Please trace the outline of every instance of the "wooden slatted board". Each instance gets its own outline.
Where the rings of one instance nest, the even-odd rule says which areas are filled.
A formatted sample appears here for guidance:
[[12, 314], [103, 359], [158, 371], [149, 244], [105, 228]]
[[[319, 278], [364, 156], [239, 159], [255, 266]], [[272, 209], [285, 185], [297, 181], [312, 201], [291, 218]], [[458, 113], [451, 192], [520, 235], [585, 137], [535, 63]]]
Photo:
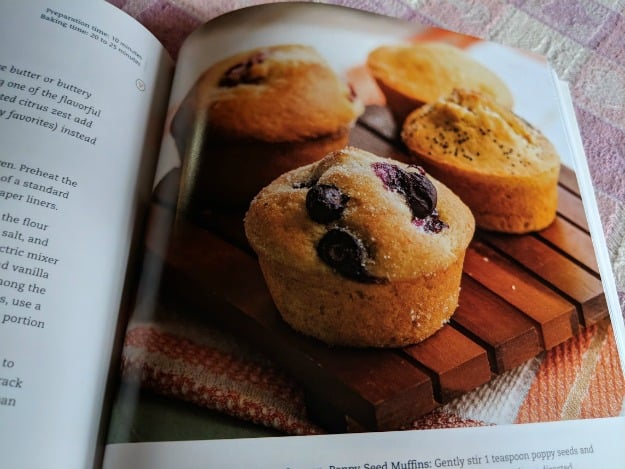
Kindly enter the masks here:
[[[522, 236], [477, 232], [466, 254], [459, 306], [450, 323], [435, 335], [419, 344], [400, 349], [354, 349], [329, 346], [295, 332], [282, 321], [274, 306], [253, 253], [247, 245], [242, 230], [242, 214], [211, 212], [203, 214], [199, 223], [178, 220], [167, 254], [163, 285], [166, 296], [197, 310], [261, 349], [292, 374], [305, 388], [309, 417], [331, 431], [384, 430], [399, 428], [437, 407], [574, 336], [579, 328], [596, 323], [607, 316], [607, 307], [574, 173], [563, 167], [559, 185], [560, 201], [556, 222], [542, 232]], [[408, 161], [388, 110], [380, 107], [370, 107], [352, 132], [351, 144], [382, 156]], [[171, 194], [178, 176], [174, 173], [162, 182], [156, 193], [154, 210], [162, 220], [172, 219], [174, 204]]]

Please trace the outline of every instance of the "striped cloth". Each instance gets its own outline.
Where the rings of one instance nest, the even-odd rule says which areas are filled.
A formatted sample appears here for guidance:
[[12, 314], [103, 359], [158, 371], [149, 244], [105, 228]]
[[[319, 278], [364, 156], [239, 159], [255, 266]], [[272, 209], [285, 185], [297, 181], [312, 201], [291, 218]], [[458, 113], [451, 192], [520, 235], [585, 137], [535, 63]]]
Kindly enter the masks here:
[[[150, 323], [135, 323], [128, 329], [123, 356], [124, 378], [138, 382], [146, 388], [164, 395], [181, 399], [290, 434], [314, 434], [322, 431], [307, 420], [302, 391], [292, 379], [253, 350], [228, 335], [202, 325], [163, 321], [157, 325]], [[611, 327], [607, 323], [587, 329], [578, 336], [513, 370], [502, 375], [414, 422], [409, 428], [422, 429], [517, 423], [541, 422], [572, 419], [595, 418], [625, 415], [625, 384]]]
[[[569, 82], [586, 152], [621, 303], [625, 305], [625, 186], [621, 180], [625, 169], [625, 2], [621, 0], [447, 0], [375, 1], [363, 0], [338, 0], [332, 2], [445, 28], [533, 51], [546, 56], [561, 78]], [[166, 321], [159, 323], [141, 322], [130, 324], [123, 354], [123, 372], [126, 379], [137, 380], [144, 386], [161, 394], [188, 401], [291, 434], [310, 434], [322, 431], [306, 420], [302, 393], [296, 384], [270, 362], [232, 337], [207, 327]], [[411, 428], [434, 428], [533, 422], [624, 415], [625, 385], [620, 367], [613, 332], [608, 324], [590, 327], [580, 335], [414, 422]], [[185, 37], [200, 24], [228, 11], [265, 2], [254, 1], [150, 0], [108, 0], [136, 18], [157, 36], [174, 57]]]

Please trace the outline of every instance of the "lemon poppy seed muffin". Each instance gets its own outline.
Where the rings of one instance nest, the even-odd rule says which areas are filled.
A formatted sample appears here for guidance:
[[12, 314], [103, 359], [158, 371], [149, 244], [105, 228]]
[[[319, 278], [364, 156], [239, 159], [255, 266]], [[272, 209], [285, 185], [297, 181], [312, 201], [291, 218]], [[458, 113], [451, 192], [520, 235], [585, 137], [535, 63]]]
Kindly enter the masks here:
[[450, 94], [456, 88], [473, 89], [488, 95], [505, 106], [512, 107], [513, 98], [505, 83], [494, 73], [476, 61], [460, 49], [450, 45], [434, 42], [425, 42], [412, 45], [382, 46], [371, 52], [368, 57], [367, 66], [386, 98], [389, 107], [401, 126], [406, 116], [416, 108]]
[[277, 308], [286, 322], [299, 332], [315, 337], [327, 343], [363, 347], [395, 347], [419, 342], [433, 334], [447, 322], [457, 307], [464, 254], [474, 232], [474, 220], [468, 208], [446, 187], [426, 174], [422, 169], [379, 157], [357, 148], [349, 147], [330, 154], [320, 161], [286, 173], [275, 180], [255, 197], [245, 217], [245, 231], [251, 246], [257, 254], [264, 277]]
[[512, 233], [525, 233], [542, 229], [549, 225], [555, 218], [558, 200], [557, 194], [560, 160], [552, 144], [535, 128], [508, 109], [486, 96], [473, 91], [457, 90], [449, 96], [419, 109], [408, 116], [402, 130], [402, 139], [416, 160], [454, 191], [471, 209], [475, 217], [477, 226], [484, 229]]
[[180, 105], [172, 121], [171, 131], [182, 159], [193, 165], [194, 193], [196, 203], [246, 208], [254, 195], [264, 186], [284, 172], [319, 159], [329, 152], [343, 147], [347, 143], [349, 130], [363, 110], [363, 106], [348, 85], [339, 78], [314, 48], [302, 45], [277, 45], [242, 52], [215, 63], [200, 76]]

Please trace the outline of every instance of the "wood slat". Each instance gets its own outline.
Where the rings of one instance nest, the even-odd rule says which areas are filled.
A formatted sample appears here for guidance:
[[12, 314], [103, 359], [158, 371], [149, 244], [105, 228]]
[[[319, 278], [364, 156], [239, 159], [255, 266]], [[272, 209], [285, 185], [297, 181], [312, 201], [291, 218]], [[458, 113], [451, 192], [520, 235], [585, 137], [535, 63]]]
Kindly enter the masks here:
[[583, 317], [583, 323], [588, 326], [594, 324], [607, 315], [607, 307], [601, 282], [597, 278], [562, 255], [552, 249], [532, 236], [524, 236], [506, 235], [482, 232], [479, 237], [517, 261], [545, 281], [577, 306]]
[[575, 172], [571, 169], [567, 167], [562, 165], [560, 171], [559, 179], [559, 183], [565, 188], [578, 197], [582, 197], [581, 196], [580, 190]]
[[479, 241], [474, 240], [465, 254], [464, 272], [469, 276], [521, 311], [535, 322], [538, 328], [543, 348], [549, 349], [571, 338], [578, 332], [579, 322], [575, 305], [567, 301], [528, 272]]
[[589, 228], [583, 205], [578, 197], [561, 186], [558, 186], [558, 207], [557, 211], [561, 216], [580, 228], [589, 234]]
[[499, 373], [514, 368], [540, 353], [542, 349], [537, 329], [533, 322], [516, 309], [466, 275], [463, 275], [461, 284], [462, 292], [458, 308], [452, 317], [452, 324], [459, 327], [464, 333], [486, 347], [488, 351], [491, 368], [494, 372]]
[[587, 270], [599, 277], [599, 269], [596, 258], [593, 244], [590, 235], [564, 219], [558, 216], [550, 226], [543, 230], [536, 233], [536, 236], [550, 244], [553, 247], [575, 261]]
[[349, 144], [364, 149], [382, 157], [389, 158], [409, 164], [409, 163], [414, 162], [407, 156], [405, 152], [401, 152], [397, 147], [385, 140], [368, 129], [360, 126], [356, 126], [351, 130]]
[[389, 109], [385, 107], [376, 105], [367, 106], [364, 113], [359, 117], [359, 124], [374, 132], [383, 138], [390, 142], [397, 142], [398, 140], [400, 129], [397, 125]]
[[198, 214], [195, 221], [199, 226], [212, 232], [241, 249], [253, 254], [252, 250], [248, 243], [244, 230], [243, 220], [245, 212], [226, 212], [218, 210], [205, 210]]
[[427, 340], [418, 344], [404, 348], [403, 352], [415, 359], [421, 365], [427, 367], [434, 376], [436, 397], [441, 403], [445, 403], [491, 380], [491, 373], [486, 350], [459, 332], [450, 325], [447, 325]]
[[335, 406], [332, 401], [328, 401], [324, 396], [319, 396], [310, 389], [304, 389], [304, 403], [307, 414], [316, 424], [333, 433], [340, 433], [349, 432], [351, 427], [358, 426], [360, 433], [369, 430], [359, 423], [350, 418], [345, 412]]

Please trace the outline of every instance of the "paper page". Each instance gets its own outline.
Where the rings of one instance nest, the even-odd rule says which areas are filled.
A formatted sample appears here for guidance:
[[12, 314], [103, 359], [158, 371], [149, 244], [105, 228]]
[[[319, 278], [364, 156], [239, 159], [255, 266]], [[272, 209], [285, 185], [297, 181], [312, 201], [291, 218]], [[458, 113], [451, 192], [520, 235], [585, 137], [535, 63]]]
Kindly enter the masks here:
[[172, 65], [161, 45], [143, 27], [111, 5], [103, 2], [51, 1], [5, 2], [0, 5], [0, 143], [0, 316], [0, 450], [2, 467], [84, 468], [92, 465], [129, 249], [141, 197], [155, 165], [156, 146], [162, 126], [162, 114]]
[[[334, 7], [297, 4], [256, 8], [220, 17], [191, 35], [181, 50], [170, 101], [172, 123], [165, 134], [159, 175], [163, 178], [154, 191], [154, 212], [176, 220], [173, 241], [165, 254], [148, 238], [148, 253], [166, 263], [160, 286], [147, 287], [127, 332], [121, 385], [105, 460], [105, 468], [194, 467], [199, 463], [221, 467], [270, 467], [402, 469], [446, 467], [604, 467], [624, 456], [618, 441], [623, 430], [624, 387], [621, 366], [622, 321], [607, 260], [600, 238], [592, 192], [568, 95], [544, 60], [526, 52], [441, 30]], [[559, 200], [549, 224], [525, 233], [501, 233], [491, 229], [477, 229], [466, 251], [457, 310], [439, 331], [415, 345], [382, 349], [330, 345], [283, 312], [299, 291], [313, 292], [300, 301], [310, 325], [341, 314], [366, 296], [346, 334], [371, 318], [367, 314], [381, 303], [367, 284], [337, 307], [327, 308], [326, 291], [338, 296], [352, 288], [339, 267], [324, 270], [319, 240], [338, 227], [356, 233], [369, 257], [360, 267], [382, 263], [384, 238], [370, 233], [387, 222], [387, 212], [340, 178], [355, 178], [349, 171], [332, 172], [333, 184], [348, 195], [345, 211], [331, 221], [315, 219], [305, 194], [324, 183], [317, 172], [307, 179], [298, 174], [277, 189], [276, 199], [266, 200], [268, 225], [284, 228], [286, 244], [277, 243], [283, 278], [295, 279], [283, 289], [274, 289], [280, 274], [270, 277], [259, 250], [260, 266], [241, 228], [245, 210], [227, 204], [243, 179], [265, 176], [253, 159], [267, 157], [269, 146], [288, 147], [243, 133], [257, 123], [271, 122], [274, 129], [293, 128], [288, 97], [274, 95], [266, 113], [246, 103], [232, 113], [249, 125], [233, 138], [223, 138], [214, 128], [229, 130], [218, 110], [247, 91], [262, 93], [271, 78], [273, 57], [320, 63], [309, 49], [293, 52], [293, 44], [313, 47], [344, 81], [367, 106], [350, 130], [349, 144], [398, 162], [426, 165], [424, 153], [409, 151], [399, 132], [404, 122], [393, 118], [392, 93], [385, 94], [366, 68], [367, 55], [379, 45], [417, 45], [428, 40], [457, 46], [503, 80], [513, 99], [513, 110], [525, 125], [498, 110], [490, 122], [469, 135], [483, 145], [464, 155], [477, 159], [491, 141], [500, 142], [493, 155], [509, 155], [506, 138], [489, 125], [526, 129], [517, 134], [542, 142], [536, 129], [553, 145], [562, 165], [551, 186]], [[473, 110], [469, 105], [439, 122], [440, 134], [425, 135], [425, 139], [439, 138], [458, 149], [458, 159], [465, 147], [444, 132], [471, 121]], [[520, 150], [501, 170], [511, 174], [525, 159]], [[484, 190], [490, 202], [514, 196], [493, 187]], [[365, 221], [347, 218], [365, 208], [376, 214]], [[239, 163], [228, 173], [219, 169], [231, 156]], [[301, 262], [292, 245], [313, 253]], [[169, 191], [180, 181], [181, 195], [172, 197]], [[402, 240], [403, 255], [416, 244]], [[390, 229], [404, 230], [401, 218], [391, 218], [398, 223]], [[380, 314], [395, 314], [395, 302]], [[277, 213], [294, 210], [285, 221]], [[205, 196], [218, 185], [223, 193]], [[373, 177], [367, 188], [381, 183]], [[462, 77], [465, 67], [453, 72]]]
[[478, 467], [483, 468], [578, 468], [611, 467], [622, 458], [622, 435], [625, 428], [625, 419], [600, 419], [596, 420], [548, 423], [537, 425], [511, 425], [491, 427], [323, 436], [234, 440], [120, 444], [108, 447], [104, 467], [108, 469], [156, 469], [174, 467], [181, 469], [191, 469], [203, 464], [213, 467], [234, 468], [240, 467], [298, 469], [322, 468], [327, 469], [351, 468], [366, 469], [417, 469]]
[[[559, 80], [554, 72], [554, 78], [556, 82], [566, 131], [574, 160], [577, 177], [580, 182], [580, 190], [583, 191], [584, 206], [589, 222], [593, 244], [600, 268], [606, 294], [606, 298], [610, 306], [610, 311], [616, 340], [620, 351], [625, 350], [625, 326], [615, 285], [614, 277], [596, 200], [587, 160], [581, 138], [580, 130], [577, 121], [568, 83]], [[625, 354], [621, 353], [620, 357], [621, 367], [625, 370]]]

